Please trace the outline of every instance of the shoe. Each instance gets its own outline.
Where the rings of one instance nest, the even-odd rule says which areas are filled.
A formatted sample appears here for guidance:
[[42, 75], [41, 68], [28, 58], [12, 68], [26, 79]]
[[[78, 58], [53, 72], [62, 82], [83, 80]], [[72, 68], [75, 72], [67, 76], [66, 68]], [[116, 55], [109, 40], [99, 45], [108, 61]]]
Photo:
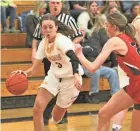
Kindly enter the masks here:
[[88, 103], [92, 103], [92, 102], [89, 95], [85, 95], [85, 102]]
[[100, 101], [98, 97], [98, 93], [92, 93], [90, 96], [90, 98], [92, 102], [92, 103], [96, 104], [100, 103]]
[[19, 33], [20, 31], [15, 29], [13, 26], [10, 30], [10, 33]]
[[68, 123], [68, 122], [67, 118], [63, 118], [58, 124], [63, 124]]
[[47, 121], [49, 120], [44, 120], [44, 126], [47, 126], [49, 122]]
[[112, 128], [112, 131], [121, 131], [121, 129], [116, 128]]

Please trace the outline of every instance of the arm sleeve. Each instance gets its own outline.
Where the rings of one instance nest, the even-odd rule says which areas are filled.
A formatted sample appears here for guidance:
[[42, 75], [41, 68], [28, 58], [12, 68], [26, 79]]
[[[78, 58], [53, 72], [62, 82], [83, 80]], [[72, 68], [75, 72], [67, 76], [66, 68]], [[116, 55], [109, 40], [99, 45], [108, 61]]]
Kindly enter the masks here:
[[72, 63], [73, 74], [78, 73], [79, 73], [78, 69], [79, 65], [79, 61], [73, 50], [69, 50], [66, 54], [70, 59], [71, 65]]

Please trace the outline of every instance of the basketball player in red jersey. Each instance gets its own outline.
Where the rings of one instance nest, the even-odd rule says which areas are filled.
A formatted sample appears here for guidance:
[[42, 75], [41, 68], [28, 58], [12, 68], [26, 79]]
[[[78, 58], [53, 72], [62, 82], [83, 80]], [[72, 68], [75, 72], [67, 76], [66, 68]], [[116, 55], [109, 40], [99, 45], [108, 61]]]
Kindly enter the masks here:
[[76, 53], [81, 63], [91, 72], [95, 72], [104, 62], [107, 59], [111, 52], [115, 52], [117, 55], [118, 63], [119, 65], [127, 75], [129, 78], [129, 85], [126, 86], [115, 94], [113, 96], [104, 107], [100, 109], [99, 114], [99, 118], [97, 131], [109, 131], [109, 125], [111, 117], [118, 113], [119, 112], [129, 107], [134, 104], [134, 107], [132, 119], [131, 131], [140, 131], [139, 121], [140, 115], [140, 58], [139, 49], [134, 39], [135, 33], [135, 29], [132, 25], [128, 24], [127, 20], [124, 15], [117, 13], [116, 13], [109, 15], [107, 18], [107, 31], [111, 38], [107, 41], [100, 54], [96, 59], [96, 60], [92, 63], [85, 58], [82, 52], [82, 47], [78, 44], [76, 48]]

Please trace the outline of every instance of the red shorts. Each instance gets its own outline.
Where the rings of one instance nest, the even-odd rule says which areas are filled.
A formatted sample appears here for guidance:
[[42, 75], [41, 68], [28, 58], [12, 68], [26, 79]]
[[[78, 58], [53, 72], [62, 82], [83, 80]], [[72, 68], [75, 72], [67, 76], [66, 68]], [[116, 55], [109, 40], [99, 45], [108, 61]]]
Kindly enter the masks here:
[[124, 89], [129, 96], [137, 103], [134, 104], [140, 104], [140, 79], [134, 80], [130, 79], [130, 84], [128, 86], [124, 87]]

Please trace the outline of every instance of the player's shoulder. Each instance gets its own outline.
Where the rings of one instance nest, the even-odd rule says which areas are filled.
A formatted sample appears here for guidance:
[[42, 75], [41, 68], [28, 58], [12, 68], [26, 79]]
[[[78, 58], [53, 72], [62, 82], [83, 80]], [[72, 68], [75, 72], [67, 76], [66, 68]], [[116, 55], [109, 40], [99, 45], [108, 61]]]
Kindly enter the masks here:
[[44, 46], [45, 44], [45, 38], [44, 38], [39, 42], [39, 46]]
[[113, 43], [124, 42], [123, 39], [122, 39], [119, 37], [115, 36], [111, 38], [108, 40], [108, 42]]
[[105, 43], [105, 47], [107, 47], [108, 49], [108, 47], [112, 48], [117, 47], [121, 45], [124, 45], [125, 43], [122, 39], [116, 36], [111, 38]]
[[60, 33], [58, 33], [57, 36], [56, 41], [63, 41], [64, 42], [71, 41], [71, 39], [64, 35]]

